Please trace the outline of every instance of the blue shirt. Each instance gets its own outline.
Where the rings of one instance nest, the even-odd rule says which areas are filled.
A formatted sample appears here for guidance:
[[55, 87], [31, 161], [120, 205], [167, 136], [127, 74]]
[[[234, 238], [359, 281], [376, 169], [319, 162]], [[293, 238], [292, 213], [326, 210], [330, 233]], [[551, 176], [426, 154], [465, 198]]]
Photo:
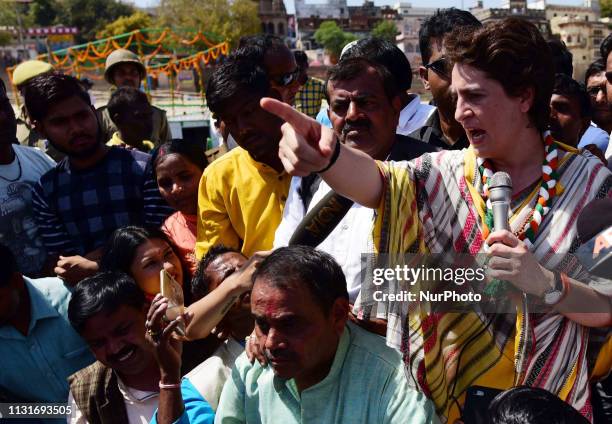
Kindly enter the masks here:
[[0, 326], [0, 391], [6, 392], [22, 401], [67, 403], [69, 387], [67, 377], [95, 361], [86, 343], [71, 326], [67, 317], [67, 310], [71, 294], [60, 278], [29, 279], [23, 276], [25, 285], [30, 297], [31, 315], [28, 331], [26, 337], [11, 325]]
[[316, 117], [316, 121], [320, 123], [320, 124], [329, 128], [332, 128], [332, 124], [331, 121], [328, 116], [328, 107], [325, 107], [320, 110]]
[[67, 157], [53, 169], [44, 174], [35, 188], [33, 199], [34, 214], [41, 236], [49, 255], [84, 255], [101, 246], [115, 229], [129, 225], [138, 225], [159, 227], [173, 211], [161, 197], [151, 169], [151, 156], [143, 152], [116, 147], [111, 147], [103, 159], [90, 168], [79, 170], [72, 169]]
[[605, 154], [608, 146], [610, 135], [606, 132], [592, 123], [591, 123], [579, 141], [577, 148], [581, 149], [590, 144], [595, 144], [600, 151]]

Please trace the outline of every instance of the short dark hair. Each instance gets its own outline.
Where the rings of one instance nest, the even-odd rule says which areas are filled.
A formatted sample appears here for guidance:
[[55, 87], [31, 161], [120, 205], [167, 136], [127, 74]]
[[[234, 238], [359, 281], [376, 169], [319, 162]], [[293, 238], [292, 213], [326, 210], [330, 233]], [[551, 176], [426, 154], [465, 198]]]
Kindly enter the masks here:
[[488, 411], [489, 423], [494, 424], [578, 424], [590, 422], [570, 405], [546, 390], [539, 388], [522, 386], [505, 391], [496, 396], [489, 406]]
[[359, 40], [351, 46], [347, 50], [342, 56], [340, 62], [352, 58], [363, 58], [385, 67], [395, 79], [398, 90], [405, 92], [411, 88], [412, 80], [412, 70], [409, 62], [405, 54], [394, 44], [388, 40], [376, 37], [370, 37]]
[[589, 78], [602, 72], [605, 72], [606, 68], [606, 65], [602, 58], [599, 59], [590, 64], [586, 71], [584, 80], [584, 84], [587, 85], [588, 81]]
[[236, 53], [229, 57], [226, 61], [215, 70], [207, 85], [206, 94], [207, 104], [212, 113], [218, 114], [220, 110], [228, 100], [241, 93], [246, 94], [253, 94], [257, 96], [263, 97], [270, 91], [270, 86], [267, 75], [262, 65], [252, 58], [247, 56], [240, 56]]
[[116, 123], [114, 117], [115, 115], [122, 116], [125, 112], [130, 110], [135, 105], [145, 104], [151, 106], [145, 93], [138, 89], [133, 87], [124, 86], [116, 89], [111, 96], [108, 102], [107, 107], [111, 120]]
[[301, 50], [297, 50], [293, 52], [296, 62], [297, 65], [304, 68], [308, 68], [309, 66], [308, 58], [305, 52]]
[[348, 81], [356, 78], [365, 73], [369, 67], [375, 69], [381, 79], [385, 93], [390, 103], [399, 93], [398, 87], [395, 79], [391, 73], [382, 65], [367, 59], [355, 57], [355, 58], [344, 59], [338, 62], [338, 64], [328, 69], [325, 94], [328, 101], [330, 101], [328, 91], [329, 81]]
[[316, 303], [321, 307], [325, 315], [329, 314], [337, 298], [348, 299], [346, 280], [341, 268], [331, 255], [310, 247], [300, 245], [279, 248], [273, 251], [269, 256], [265, 258], [253, 274], [253, 281], [264, 279], [270, 284], [276, 287], [285, 288], [299, 284], [307, 287]]
[[16, 259], [13, 253], [9, 248], [9, 247], [1, 243], [0, 244], [0, 287], [6, 287], [14, 274], [19, 271]]
[[547, 43], [551, 52], [554, 64], [555, 73], [558, 74], [560, 73], [572, 77], [573, 73], [573, 62], [572, 64], [573, 57], [572, 53], [568, 49], [566, 45], [562, 40], [556, 39], [552, 39], [547, 41]]
[[240, 40], [238, 40], [238, 50], [249, 47], [257, 47], [261, 49], [262, 55], [269, 51], [283, 50], [288, 48], [283, 39], [278, 36], [270, 34], [257, 34], [253, 35], [247, 35], [240, 37]]
[[276, 48], [280, 46], [287, 46], [283, 40], [283, 39], [278, 36], [270, 34], [256, 34], [254, 35], [248, 35], [240, 37], [239, 41], [238, 48], [242, 48], [248, 46], [261, 46], [267, 49], [270, 48]]
[[288, 48], [284, 41], [279, 37], [271, 34], [259, 34], [255, 35], [244, 36], [240, 38], [238, 47], [234, 53], [235, 56], [242, 58], [247, 58], [254, 62], [259, 66], [264, 67], [264, 61], [266, 53], [271, 52], [284, 51], [288, 50]]
[[603, 41], [600, 46], [600, 51], [604, 64], [606, 63], [609, 55], [612, 50], [612, 33], [610, 33]]
[[115, 230], [111, 235], [104, 246], [100, 263], [100, 269], [104, 271], [120, 271], [130, 275], [130, 268], [136, 253], [137, 248], [146, 242], [151, 239], [160, 239], [166, 241], [172, 248], [172, 245], [164, 232], [157, 228], [147, 228], [135, 226], [127, 226]]
[[194, 140], [195, 141], [188, 140], [175, 139], [163, 144], [154, 152], [153, 159], [153, 171], [155, 175], [157, 166], [161, 160], [169, 155], [174, 154], [180, 155], [197, 167], [203, 171], [208, 164], [205, 152], [205, 146], [202, 141]]
[[491, 23], [475, 31], [462, 28], [445, 39], [448, 54], [453, 62], [471, 66], [483, 72], [490, 78], [500, 83], [508, 96], [519, 97], [527, 88], [532, 88], [534, 92], [533, 104], [529, 111], [530, 122], [541, 132], [546, 130], [550, 115], [550, 102], [554, 81], [554, 72], [551, 54], [547, 44], [537, 27], [533, 23], [517, 18], [507, 18], [503, 20]]
[[59, 102], [73, 97], [77, 97], [84, 101], [86, 104], [91, 105], [91, 101], [89, 95], [77, 78], [71, 76], [58, 73], [49, 73], [37, 76], [28, 81], [26, 86], [24, 95], [25, 105], [29, 117], [33, 120], [39, 121], [45, 118], [50, 108]]
[[222, 244], [218, 244], [211, 247], [199, 262], [196, 270], [192, 278], [191, 287], [192, 301], [196, 301], [207, 295], [210, 291], [211, 278], [206, 272], [206, 270], [210, 264], [220, 256], [231, 252], [240, 253], [240, 251], [234, 248], [229, 247]]
[[589, 96], [584, 85], [580, 83], [563, 73], [557, 73], [555, 76], [555, 81], [553, 89], [553, 94], [562, 95], [568, 97], [574, 98], [579, 101], [581, 114], [582, 117], [592, 117], [592, 110]]
[[68, 317], [71, 324], [78, 333], [82, 333], [88, 319], [101, 312], [108, 314], [115, 312], [122, 304], [141, 310], [145, 304], [145, 296], [132, 277], [124, 273], [110, 271], [99, 273], [83, 280], [77, 284], [73, 292], [68, 308]]
[[452, 7], [445, 9], [439, 9], [431, 16], [425, 19], [422, 23], [419, 30], [419, 45], [422, 61], [424, 65], [429, 63], [432, 53], [431, 44], [431, 40], [435, 38], [443, 39], [448, 34], [461, 27], [476, 29], [482, 27], [481, 22], [469, 12]]

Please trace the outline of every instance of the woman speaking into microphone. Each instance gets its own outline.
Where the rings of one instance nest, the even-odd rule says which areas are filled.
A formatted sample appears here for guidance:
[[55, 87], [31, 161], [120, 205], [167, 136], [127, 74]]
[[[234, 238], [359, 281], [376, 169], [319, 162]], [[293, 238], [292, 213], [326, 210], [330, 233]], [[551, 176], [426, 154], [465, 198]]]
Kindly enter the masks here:
[[[553, 140], [547, 130], [554, 75], [551, 54], [537, 27], [525, 20], [507, 19], [470, 32], [458, 32], [446, 38], [445, 47], [452, 70], [452, 86], [457, 97], [456, 120], [462, 124], [470, 142], [469, 149], [426, 154], [410, 162], [379, 162], [338, 142], [332, 131], [274, 99], [262, 99], [262, 107], [285, 120], [279, 154], [287, 172], [301, 176], [324, 169], [321, 176], [336, 192], [378, 212], [373, 238], [378, 252], [394, 257], [404, 253], [487, 254], [487, 277], [506, 282], [510, 299], [516, 299], [513, 313], [492, 315], [477, 311], [465, 313], [434, 313], [398, 301], [384, 306], [388, 312], [387, 343], [402, 351], [412, 381], [432, 399], [442, 420], [452, 422], [459, 417], [466, 391], [471, 385], [502, 389], [520, 385], [541, 387], [560, 397], [591, 420], [589, 379], [608, 372], [611, 358], [601, 353], [612, 321], [612, 281], [591, 278], [572, 254], [578, 245], [575, 220], [583, 206], [595, 198], [611, 197], [612, 175], [601, 163]], [[512, 182], [509, 230], [494, 231], [488, 187], [495, 172], [507, 172]], [[361, 294], [360, 314], [367, 317], [377, 307], [371, 293], [378, 288], [363, 284]], [[546, 312], [535, 314], [530, 308], [534, 298]], [[390, 282], [388, 291], [401, 290], [400, 284]]]

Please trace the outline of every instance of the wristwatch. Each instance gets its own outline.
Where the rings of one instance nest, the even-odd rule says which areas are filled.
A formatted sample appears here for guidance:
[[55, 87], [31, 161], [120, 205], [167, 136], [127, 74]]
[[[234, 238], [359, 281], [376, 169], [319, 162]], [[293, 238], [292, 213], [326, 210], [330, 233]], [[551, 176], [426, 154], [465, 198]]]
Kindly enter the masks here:
[[564, 285], [562, 279], [561, 273], [557, 271], [552, 271], [554, 275], [554, 283], [553, 287], [549, 288], [544, 292], [543, 297], [543, 303], [549, 306], [553, 306], [559, 303], [563, 299], [564, 295]]

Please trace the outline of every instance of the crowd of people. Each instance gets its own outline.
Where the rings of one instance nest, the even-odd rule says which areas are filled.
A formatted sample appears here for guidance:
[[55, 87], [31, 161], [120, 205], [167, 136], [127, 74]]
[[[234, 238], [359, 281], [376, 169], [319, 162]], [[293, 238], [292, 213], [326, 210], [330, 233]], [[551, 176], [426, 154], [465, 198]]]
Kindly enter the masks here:
[[[209, 164], [203, 143], [172, 139], [164, 111], [153, 106], [140, 86], [147, 72], [136, 54], [119, 48], [107, 57], [105, 79], [115, 88], [107, 105], [96, 110], [81, 80], [56, 72], [45, 62], [26, 61], [12, 75], [24, 104], [17, 118], [2, 82], [0, 89], [0, 402], [64, 403], [70, 407], [66, 418], [38, 422], [101, 423], [495, 423], [604, 423], [612, 421], [612, 275], [598, 275], [579, 262], [576, 252], [588, 239], [576, 226], [583, 209], [595, 202], [602, 212], [587, 221], [612, 227], [612, 34], [601, 43], [601, 57], [588, 68], [583, 83], [572, 79], [572, 56], [560, 41], [546, 41], [532, 23], [512, 18], [483, 26], [471, 13], [452, 8], [439, 10], [423, 22], [418, 38], [423, 65], [416, 71], [433, 98], [429, 105], [411, 90], [414, 69], [399, 48], [389, 41], [369, 36], [347, 45], [323, 82], [308, 75], [308, 57], [272, 35], [243, 36], [237, 49], [213, 70], [205, 90], [207, 104], [224, 139], [238, 145]], [[366, 275], [372, 255], [388, 269], [407, 264], [407, 254], [471, 257], [474, 264], [485, 256], [486, 283], [460, 285], [468, 293], [496, 286], [500, 314], [475, 304], [468, 310], [436, 310], [431, 303], [394, 300], [394, 295], [419, 288], [397, 277], [380, 286]], [[489, 190], [500, 171], [512, 180], [507, 229], [497, 228]], [[453, 284], [436, 281], [437, 290]]]

